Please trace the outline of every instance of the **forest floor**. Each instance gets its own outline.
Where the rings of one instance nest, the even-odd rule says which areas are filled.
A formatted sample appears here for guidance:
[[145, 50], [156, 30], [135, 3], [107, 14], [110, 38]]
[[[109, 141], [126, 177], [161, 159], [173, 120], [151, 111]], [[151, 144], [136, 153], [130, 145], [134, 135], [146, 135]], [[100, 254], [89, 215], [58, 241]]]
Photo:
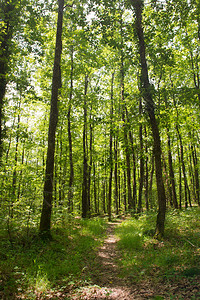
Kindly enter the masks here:
[[39, 238], [36, 230], [27, 237], [27, 228], [17, 231], [12, 230], [9, 236], [6, 230], [0, 232], [0, 299], [5, 300], [27, 299], [32, 300], [99, 300], [132, 300], [136, 299], [172, 300], [176, 299], [183, 300], [191, 300], [200, 299], [200, 207], [184, 210], [171, 210], [167, 213], [164, 239], [160, 240], [153, 239], [156, 219], [156, 212], [148, 212], [134, 217], [114, 218], [112, 222], [107, 222], [107, 218], [95, 218], [87, 219], [75, 218], [67, 219], [52, 230], [53, 236], [52, 241], [44, 241]]
[[[107, 236], [102, 246], [98, 250], [95, 262], [95, 267], [87, 266], [92, 275], [91, 283], [86, 286], [79, 287], [79, 288], [70, 292], [67, 299], [80, 300], [86, 299], [91, 300], [97, 299], [118, 300], [147, 299], [182, 299], [187, 300], [196, 299], [200, 299], [199, 289], [200, 287], [200, 276], [195, 276], [195, 280], [188, 278], [179, 278], [173, 282], [167, 281], [157, 278], [156, 270], [153, 271], [152, 278], [148, 278], [144, 277], [144, 279], [133, 283], [131, 276], [123, 276], [118, 263], [121, 259], [120, 249], [116, 246], [119, 239], [115, 234], [116, 227], [123, 221], [121, 219], [117, 221], [108, 223]], [[154, 282], [154, 274], [156, 278]]]

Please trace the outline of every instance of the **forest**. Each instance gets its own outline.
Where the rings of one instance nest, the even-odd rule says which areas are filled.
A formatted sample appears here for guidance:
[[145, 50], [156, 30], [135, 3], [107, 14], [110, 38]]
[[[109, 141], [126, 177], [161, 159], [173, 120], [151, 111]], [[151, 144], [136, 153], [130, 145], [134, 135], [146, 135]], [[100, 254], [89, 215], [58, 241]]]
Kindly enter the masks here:
[[[200, 132], [199, 128], [200, 116], [200, 56], [200, 0], [92, 0], [86, 1], [68, 0], [0, 0], [0, 224], [0, 299], [9, 299], [199, 299], [200, 275], [200, 192], [199, 179]], [[108, 266], [105, 257], [110, 261]]]

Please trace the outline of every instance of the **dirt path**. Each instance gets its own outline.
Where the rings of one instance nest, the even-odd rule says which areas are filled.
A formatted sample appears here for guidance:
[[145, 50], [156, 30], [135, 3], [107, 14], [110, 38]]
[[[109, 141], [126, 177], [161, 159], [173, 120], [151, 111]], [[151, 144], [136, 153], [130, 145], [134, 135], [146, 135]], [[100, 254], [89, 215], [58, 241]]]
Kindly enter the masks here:
[[119, 254], [116, 247], [117, 239], [115, 235], [114, 236], [114, 231], [115, 227], [120, 223], [117, 222], [113, 223], [109, 223], [107, 231], [107, 237], [105, 240], [103, 246], [99, 250], [97, 259], [100, 261], [100, 266], [99, 271], [95, 279], [96, 284], [102, 288], [97, 290], [95, 295], [89, 299], [121, 299], [125, 300], [132, 299], [132, 296], [130, 299], [131, 292], [127, 285], [126, 281], [120, 277], [120, 271], [116, 263], [117, 259], [119, 259]]
[[92, 282], [93, 284], [87, 287], [83, 287], [79, 292], [74, 295], [70, 297], [70, 299], [77, 300], [85, 299], [92, 300], [96, 299], [119, 300], [145, 299], [147, 299], [152, 296], [151, 292], [148, 286], [142, 290], [141, 289], [139, 294], [136, 286], [132, 287], [129, 282], [128, 278], [125, 279], [120, 276], [120, 271], [117, 265], [116, 261], [120, 258], [120, 254], [117, 249], [117, 237], [113, 234], [116, 227], [121, 221], [116, 222], [108, 223], [107, 236], [103, 244], [99, 249], [98, 254], [96, 258], [96, 270], [92, 270], [93, 275]]
[[118, 257], [117, 248], [116, 246], [117, 240], [116, 236], [114, 234], [114, 230], [120, 221], [116, 222], [108, 223], [107, 233], [107, 237], [104, 241], [103, 245], [99, 249], [95, 265], [97, 266], [95, 271], [95, 273], [93, 269], [93, 276], [92, 281], [94, 285], [87, 287], [83, 288], [78, 295], [71, 296], [71, 299], [91, 299], [89, 300], [98, 299], [112, 299], [123, 300], [134, 299], [130, 295], [130, 291], [127, 287], [126, 283], [124, 279], [120, 278], [120, 274], [116, 261]]
[[[70, 294], [68, 299], [73, 300], [99, 300], [103, 299], [110, 300], [136, 300], [157, 299], [185, 299], [183, 300], [200, 299], [200, 298], [193, 298], [193, 293], [196, 288], [192, 282], [188, 282], [188, 279], [183, 279], [178, 283], [168, 283], [164, 282], [155, 284], [152, 280], [145, 279], [139, 283], [134, 283], [130, 281], [128, 277], [124, 278], [120, 277], [120, 270], [116, 261], [120, 259], [120, 253], [117, 248], [117, 237], [113, 234], [116, 227], [121, 221], [117, 222], [108, 224], [107, 237], [97, 253], [97, 255], [94, 264], [88, 267], [92, 274], [91, 283], [86, 286], [82, 287]], [[170, 293], [175, 297], [171, 298]]]

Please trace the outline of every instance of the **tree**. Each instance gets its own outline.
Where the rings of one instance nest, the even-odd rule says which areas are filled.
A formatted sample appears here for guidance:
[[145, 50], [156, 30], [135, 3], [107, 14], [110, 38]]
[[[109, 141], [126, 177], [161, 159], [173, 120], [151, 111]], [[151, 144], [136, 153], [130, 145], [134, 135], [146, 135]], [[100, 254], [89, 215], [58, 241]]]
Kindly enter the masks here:
[[86, 73], [85, 77], [84, 92], [84, 115], [83, 134], [83, 174], [82, 193], [82, 217], [85, 218], [87, 217], [89, 212], [88, 195], [88, 164], [87, 137], [87, 132], [88, 122], [87, 117], [88, 117], [87, 109], [88, 103], [87, 105], [87, 100], [88, 80], [88, 76]]
[[55, 53], [54, 60], [53, 77], [52, 81], [51, 102], [51, 106], [49, 124], [48, 139], [48, 143], [46, 165], [45, 179], [44, 188], [43, 203], [41, 216], [40, 223], [40, 233], [42, 236], [51, 237], [50, 229], [51, 227], [51, 219], [53, 196], [52, 198], [53, 188], [54, 161], [55, 145], [55, 136], [58, 118], [58, 100], [59, 90], [61, 87], [61, 70], [60, 65], [62, 49], [62, 36], [63, 16], [64, 0], [59, 0], [57, 27]]
[[152, 95], [151, 86], [149, 80], [147, 64], [146, 57], [144, 36], [142, 23], [142, 19], [143, 1], [141, 0], [131, 0], [131, 3], [134, 9], [135, 13], [135, 27], [138, 40], [139, 53], [140, 57], [141, 71], [141, 90], [143, 98], [145, 102], [146, 108], [149, 118], [153, 136], [154, 142], [154, 151], [156, 171], [156, 179], [157, 185], [158, 203], [159, 207], [158, 210], [156, 228], [156, 237], [163, 236], [164, 232], [164, 228], [166, 208], [166, 199], [164, 185], [162, 175], [161, 149], [161, 146], [159, 130], [155, 114], [155, 104], [153, 100]]
[[6, 86], [8, 81], [8, 74], [10, 58], [12, 51], [12, 40], [14, 29], [19, 19], [20, 1], [15, 0], [9, 1], [5, 0], [0, 2], [0, 58], [0, 162], [2, 157], [3, 145], [3, 116], [4, 98], [6, 90]]

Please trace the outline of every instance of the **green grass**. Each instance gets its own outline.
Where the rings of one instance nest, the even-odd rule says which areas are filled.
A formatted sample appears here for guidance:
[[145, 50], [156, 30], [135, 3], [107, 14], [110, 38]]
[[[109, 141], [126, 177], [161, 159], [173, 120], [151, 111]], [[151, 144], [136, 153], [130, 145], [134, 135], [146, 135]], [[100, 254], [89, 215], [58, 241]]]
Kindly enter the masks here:
[[166, 218], [165, 237], [159, 241], [154, 239], [153, 235], [156, 221], [156, 215], [153, 211], [142, 215], [137, 219], [132, 218], [121, 223], [116, 230], [116, 234], [120, 237], [118, 244], [121, 254], [120, 266], [122, 271], [122, 276], [128, 276], [133, 282], [140, 281], [145, 278], [150, 278], [156, 282], [157, 280], [172, 281], [176, 280], [177, 278], [192, 277], [200, 274], [200, 247], [200, 208], [194, 208], [180, 211], [176, 210], [168, 211]]
[[[104, 239], [107, 225], [104, 219], [98, 218], [87, 220], [72, 218], [65, 220], [61, 219], [52, 228], [53, 241], [45, 242], [38, 237], [37, 230], [31, 227], [27, 236], [27, 228], [12, 226], [11, 231], [12, 243], [9, 242], [9, 236], [6, 228], [0, 231], [0, 299], [27, 299], [31, 300], [38, 299], [55, 299], [58, 292], [66, 295], [71, 288], [76, 289], [86, 285], [92, 283], [93, 273], [98, 271], [98, 260], [96, 260], [96, 251]], [[165, 282], [175, 282], [179, 280], [189, 280], [195, 283], [195, 278], [200, 275], [200, 208], [194, 208], [185, 210], [172, 210], [167, 213], [166, 220], [165, 237], [161, 240], [153, 239], [156, 220], [156, 212], [145, 213], [136, 219], [132, 218], [123, 221], [115, 230], [120, 239], [118, 243], [121, 257], [118, 261], [121, 271], [121, 275], [129, 278], [130, 284], [149, 279], [155, 283]], [[160, 294], [153, 299], [164, 299]]]
[[53, 240], [49, 242], [43, 242], [37, 235], [37, 231], [33, 231], [29, 238], [26, 237], [26, 232], [20, 231], [12, 235], [13, 243], [12, 247], [5, 232], [1, 232], [0, 251], [0, 298], [3, 299], [30, 299], [43, 299], [55, 291], [63, 291], [68, 290], [70, 286], [80, 285], [84, 282], [89, 282], [91, 275], [88, 267], [93, 265], [97, 248], [105, 236], [106, 222], [102, 219], [95, 218], [90, 220], [73, 219], [64, 225], [64, 229], [55, 226], [52, 230]]

